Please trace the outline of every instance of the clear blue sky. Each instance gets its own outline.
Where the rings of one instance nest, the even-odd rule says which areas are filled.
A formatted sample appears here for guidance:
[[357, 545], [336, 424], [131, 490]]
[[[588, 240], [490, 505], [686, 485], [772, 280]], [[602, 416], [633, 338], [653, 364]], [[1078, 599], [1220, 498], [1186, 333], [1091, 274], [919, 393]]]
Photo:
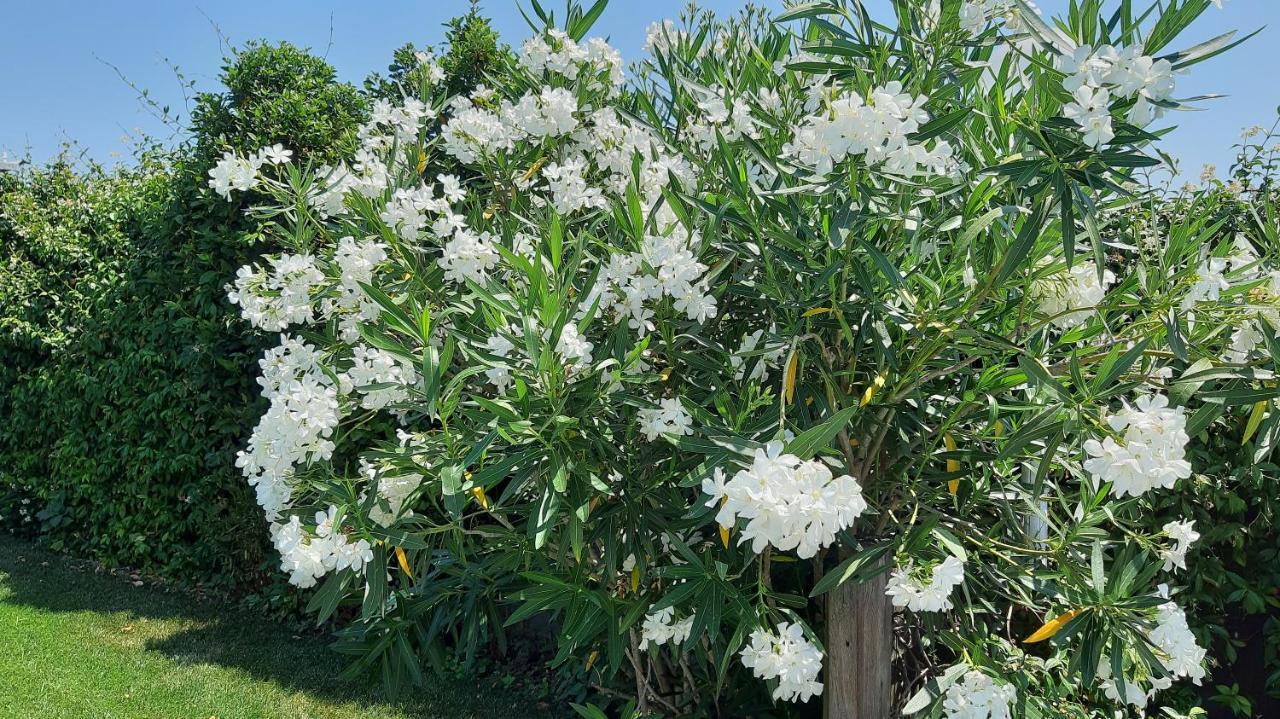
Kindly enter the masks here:
[[[44, 161], [55, 155], [63, 142], [72, 141], [97, 161], [112, 162], [128, 157], [129, 137], [139, 131], [165, 138], [170, 132], [144, 109], [135, 92], [117, 74], [114, 66], [132, 83], [185, 116], [183, 93], [172, 68], [176, 66], [201, 89], [216, 88], [219, 66], [226, 49], [218, 33], [237, 45], [251, 39], [286, 40], [326, 56], [343, 79], [358, 83], [371, 71], [385, 69], [393, 49], [410, 40], [421, 46], [441, 41], [443, 21], [466, 10], [467, 0], [177, 0], [0, 0], [0, 151]], [[1229, 164], [1241, 128], [1253, 124], [1271, 125], [1280, 101], [1280, 0], [1227, 0], [1224, 10], [1210, 9], [1188, 36], [1188, 45], [1231, 29], [1249, 30], [1271, 26], [1241, 48], [1197, 67], [1178, 81], [1178, 97], [1221, 92], [1229, 97], [1205, 103], [1205, 112], [1175, 113], [1167, 120], [1180, 125], [1164, 147], [1183, 162], [1183, 174], [1194, 177], [1204, 162], [1216, 163], [1221, 174]], [[629, 61], [640, 54], [647, 23], [678, 14], [686, 0], [614, 0], [592, 33], [609, 37]], [[512, 0], [484, 0], [482, 6], [508, 43], [521, 41], [528, 31]], [[703, 0], [700, 5], [723, 14], [739, 7], [743, 0]], [[1041, 0], [1047, 14], [1065, 5], [1066, 0]], [[867, 0], [873, 12], [887, 0]], [[764, 5], [778, 7], [780, 0], [765, 0]], [[560, 6], [559, 0], [549, 0], [547, 7]]]

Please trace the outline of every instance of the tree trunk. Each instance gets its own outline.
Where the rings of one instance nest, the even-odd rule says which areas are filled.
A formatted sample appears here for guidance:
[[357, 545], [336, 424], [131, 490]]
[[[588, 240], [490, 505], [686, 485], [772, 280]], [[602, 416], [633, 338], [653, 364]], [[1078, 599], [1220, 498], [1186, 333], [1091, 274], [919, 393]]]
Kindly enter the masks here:
[[887, 572], [861, 584], [847, 583], [828, 593], [826, 620], [827, 629], [824, 698], [824, 719], [890, 719], [892, 710], [893, 609], [890, 598], [885, 595]]

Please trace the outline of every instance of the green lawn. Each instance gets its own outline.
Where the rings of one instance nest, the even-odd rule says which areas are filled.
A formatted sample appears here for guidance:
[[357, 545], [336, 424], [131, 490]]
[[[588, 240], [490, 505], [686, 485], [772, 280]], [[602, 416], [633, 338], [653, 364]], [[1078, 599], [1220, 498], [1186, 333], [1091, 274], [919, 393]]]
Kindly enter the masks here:
[[135, 587], [128, 579], [96, 573], [90, 568], [7, 537], [0, 537], [0, 719], [206, 719], [329, 718], [412, 719], [523, 718], [552, 716], [536, 709], [528, 699], [485, 680], [432, 683], [410, 691], [410, 699], [390, 704], [378, 700], [373, 693], [335, 681], [343, 660], [330, 652], [322, 638], [297, 636], [289, 628], [239, 609], [150, 586]]

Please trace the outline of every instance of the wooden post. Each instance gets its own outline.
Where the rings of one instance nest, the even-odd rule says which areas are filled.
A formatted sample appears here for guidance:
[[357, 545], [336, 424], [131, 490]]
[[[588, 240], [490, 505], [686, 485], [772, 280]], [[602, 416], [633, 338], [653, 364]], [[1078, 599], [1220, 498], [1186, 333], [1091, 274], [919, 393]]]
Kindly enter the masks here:
[[847, 583], [828, 593], [827, 597], [824, 693], [824, 719], [890, 719], [892, 711], [893, 609], [890, 598], [885, 594], [887, 576], [887, 572], [861, 584]]

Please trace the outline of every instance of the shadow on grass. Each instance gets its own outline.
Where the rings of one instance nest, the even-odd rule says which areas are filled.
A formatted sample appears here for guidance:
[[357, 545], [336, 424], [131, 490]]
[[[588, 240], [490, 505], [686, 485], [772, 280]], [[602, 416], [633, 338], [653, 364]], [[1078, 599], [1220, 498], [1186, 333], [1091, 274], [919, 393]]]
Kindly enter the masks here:
[[176, 628], [161, 638], [147, 639], [143, 648], [185, 665], [211, 664], [240, 670], [250, 677], [323, 700], [352, 702], [362, 706], [394, 709], [412, 719], [527, 717], [552, 717], [544, 706], [535, 709], [533, 701], [486, 678], [461, 681], [435, 680], [429, 674], [423, 686], [407, 689], [401, 698], [388, 699], [358, 682], [341, 683], [337, 678], [344, 666], [344, 659], [330, 651], [327, 638], [312, 633], [297, 633], [293, 628], [215, 599], [200, 599], [186, 592], [148, 585], [136, 586], [125, 578], [98, 572], [90, 563], [68, 559], [9, 537], [0, 537], [0, 575], [0, 584], [9, 594], [2, 601], [48, 612], [122, 614], [126, 617], [173, 622]]

